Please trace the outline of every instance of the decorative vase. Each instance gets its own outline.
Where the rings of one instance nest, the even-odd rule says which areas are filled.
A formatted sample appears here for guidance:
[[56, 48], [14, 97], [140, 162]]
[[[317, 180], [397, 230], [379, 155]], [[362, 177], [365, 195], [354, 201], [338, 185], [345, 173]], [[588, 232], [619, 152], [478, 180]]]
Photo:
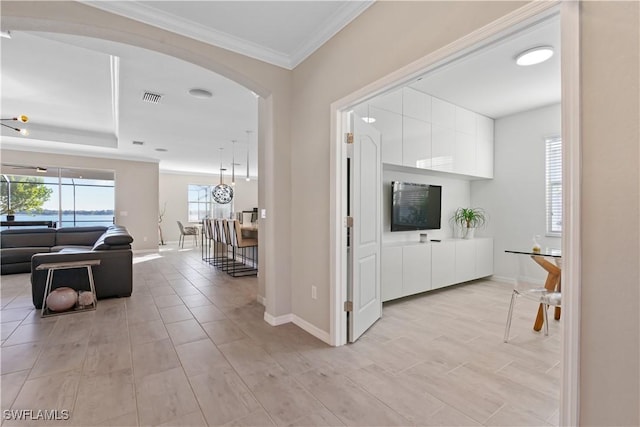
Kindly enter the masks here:
[[78, 299], [78, 295], [76, 291], [69, 287], [59, 287], [50, 292], [46, 299], [46, 304], [49, 310], [56, 312], [64, 311], [74, 307]]
[[6, 218], [8, 222], [9, 221], [14, 221], [15, 219], [15, 215], [13, 214], [7, 214]]

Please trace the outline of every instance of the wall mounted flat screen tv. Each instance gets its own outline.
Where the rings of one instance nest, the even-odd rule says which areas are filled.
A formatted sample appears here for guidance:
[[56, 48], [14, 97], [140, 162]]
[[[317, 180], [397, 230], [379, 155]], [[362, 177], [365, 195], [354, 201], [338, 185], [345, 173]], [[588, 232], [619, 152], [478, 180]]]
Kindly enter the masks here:
[[393, 181], [392, 187], [391, 231], [403, 231], [420, 230], [441, 229], [441, 200], [442, 186]]

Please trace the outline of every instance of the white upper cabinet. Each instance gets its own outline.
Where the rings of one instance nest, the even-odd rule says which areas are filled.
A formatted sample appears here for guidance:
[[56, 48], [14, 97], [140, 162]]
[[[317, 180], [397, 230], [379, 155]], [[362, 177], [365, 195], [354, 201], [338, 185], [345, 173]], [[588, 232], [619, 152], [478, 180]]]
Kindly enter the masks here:
[[371, 125], [381, 133], [382, 148], [381, 152], [382, 162], [391, 164], [402, 165], [403, 147], [402, 135], [403, 133], [403, 120], [402, 115], [385, 110], [370, 106], [369, 111], [370, 117], [376, 119]]
[[472, 177], [493, 178], [494, 160], [494, 120], [477, 113], [409, 87], [405, 87], [373, 99], [367, 104], [361, 104], [353, 109], [361, 117], [369, 117], [376, 120], [371, 124], [380, 131], [382, 143], [382, 159], [383, 163], [448, 172]]
[[431, 163], [431, 169], [435, 170], [453, 172], [454, 162], [455, 139], [456, 134], [454, 129], [441, 126], [442, 125], [432, 124], [432, 140], [431, 152], [432, 156]]
[[431, 169], [431, 125], [426, 122], [409, 117], [403, 116], [402, 165], [418, 168]]
[[477, 115], [477, 127], [476, 150], [476, 175], [482, 177], [489, 178], [493, 178], [494, 174], [494, 120], [490, 118], [481, 115]]
[[450, 129], [455, 129], [455, 105], [437, 98], [433, 97], [432, 100], [432, 124], [437, 125]]
[[427, 94], [405, 86], [403, 89], [403, 108], [402, 113], [405, 117], [409, 117], [431, 123], [432, 119], [431, 114], [431, 107], [432, 97]]
[[476, 139], [475, 134], [466, 133], [456, 130], [455, 137], [454, 159], [453, 170], [456, 173], [467, 175], [475, 175], [476, 169]]
[[473, 135], [475, 136], [476, 132], [476, 120], [477, 114], [469, 110], [456, 106], [455, 109], [455, 128], [457, 132], [461, 132]]
[[398, 89], [394, 91], [387, 94], [384, 94], [375, 98], [370, 101], [370, 107], [374, 107], [395, 113], [399, 114], [403, 114], [403, 89]]

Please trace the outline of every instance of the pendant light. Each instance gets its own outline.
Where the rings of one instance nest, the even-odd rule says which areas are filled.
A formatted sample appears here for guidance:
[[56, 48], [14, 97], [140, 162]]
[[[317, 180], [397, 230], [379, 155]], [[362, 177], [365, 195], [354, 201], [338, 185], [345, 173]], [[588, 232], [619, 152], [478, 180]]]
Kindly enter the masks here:
[[213, 188], [212, 192], [212, 196], [215, 202], [219, 204], [227, 204], [231, 202], [233, 198], [233, 188], [223, 183], [223, 173], [226, 169], [222, 168], [222, 152], [223, 148], [220, 148], [220, 160], [221, 158], [220, 167], [220, 183]]
[[249, 182], [250, 180], [249, 164], [250, 162], [250, 149], [251, 135], [252, 131], [251, 130], [247, 130], [247, 151], [246, 172], [246, 181]]
[[235, 146], [236, 140], [232, 140], [232, 180], [231, 185], [234, 186], [235, 186]]

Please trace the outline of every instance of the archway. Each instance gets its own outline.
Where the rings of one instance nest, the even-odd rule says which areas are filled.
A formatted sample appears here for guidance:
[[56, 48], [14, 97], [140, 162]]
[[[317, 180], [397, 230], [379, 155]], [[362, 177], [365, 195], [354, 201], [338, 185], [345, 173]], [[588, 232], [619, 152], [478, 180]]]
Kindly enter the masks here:
[[214, 72], [230, 79], [259, 95], [258, 144], [258, 162], [261, 175], [258, 191], [258, 201], [261, 211], [261, 241], [259, 253], [260, 269], [258, 295], [265, 308], [265, 319], [273, 324], [279, 323], [277, 318], [291, 313], [290, 278], [287, 261], [290, 250], [290, 229], [289, 156], [281, 154], [289, 151], [288, 121], [287, 116], [289, 109], [289, 71], [210, 45], [132, 20], [101, 11], [89, 6], [72, 2], [12, 2], [3, 6], [2, 27], [13, 31], [33, 31], [59, 33], [96, 38], [127, 44], [172, 56]]

